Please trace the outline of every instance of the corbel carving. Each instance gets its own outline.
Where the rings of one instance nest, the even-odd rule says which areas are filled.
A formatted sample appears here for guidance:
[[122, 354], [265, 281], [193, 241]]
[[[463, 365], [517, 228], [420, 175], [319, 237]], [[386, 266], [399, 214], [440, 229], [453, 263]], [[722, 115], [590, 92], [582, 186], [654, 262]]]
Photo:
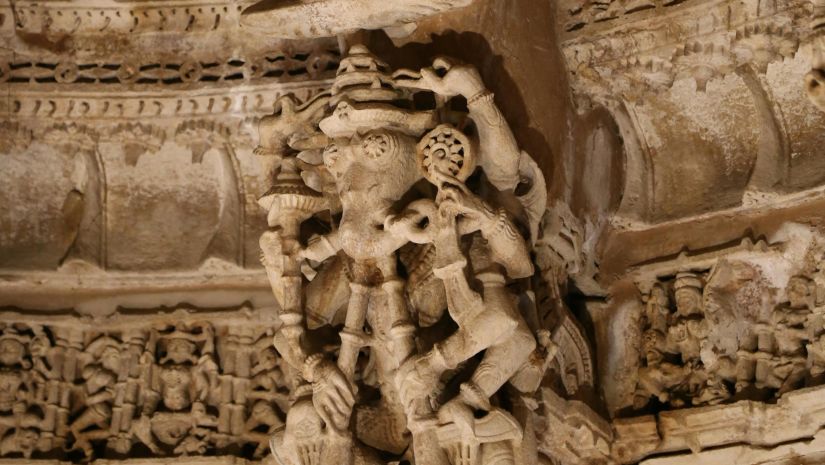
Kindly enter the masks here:
[[[334, 461], [359, 464], [384, 463], [379, 456], [436, 464], [534, 463], [538, 459], [532, 422], [536, 415], [538, 387], [547, 376], [569, 394], [594, 383], [588, 343], [557, 295], [544, 290], [575, 264], [575, 251], [564, 250], [545, 261], [553, 282], [544, 285], [545, 272], [538, 273], [529, 255], [541, 234], [547, 187], [536, 165], [518, 146], [492, 95], [474, 68], [443, 57], [422, 70], [392, 70], [362, 46], [354, 46], [342, 61], [331, 92], [301, 106], [288, 97], [281, 100], [274, 115], [261, 120], [259, 154], [265, 162], [272, 186], [259, 202], [267, 210], [270, 229], [261, 237], [262, 259], [281, 309], [281, 325], [274, 342], [294, 381], [285, 428], [275, 435], [272, 451], [283, 464], [304, 465]], [[434, 94], [436, 107], [418, 107], [411, 98], [417, 91]], [[468, 115], [453, 111], [450, 100], [459, 95], [467, 100]], [[339, 330], [341, 343], [330, 345], [329, 330]]]

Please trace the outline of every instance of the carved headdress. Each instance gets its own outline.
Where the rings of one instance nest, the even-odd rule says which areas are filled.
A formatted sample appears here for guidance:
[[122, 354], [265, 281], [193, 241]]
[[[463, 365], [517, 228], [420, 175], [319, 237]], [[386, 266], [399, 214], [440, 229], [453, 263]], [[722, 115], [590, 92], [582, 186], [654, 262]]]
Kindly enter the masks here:
[[197, 363], [199, 356], [199, 352], [204, 355], [213, 351], [208, 346], [211, 341], [211, 337], [206, 330], [205, 324], [203, 330], [198, 333], [187, 331], [183, 331], [176, 327], [170, 332], [158, 336], [158, 348], [163, 355], [160, 359], [159, 363], [164, 364], [170, 361], [175, 364], [186, 363]]
[[[19, 364], [26, 368], [30, 368], [30, 363], [26, 358], [26, 347], [30, 342], [32, 338], [27, 335], [21, 334], [15, 329], [11, 327], [5, 327], [0, 335], [0, 362], [7, 366]], [[16, 349], [11, 349], [9, 342], [13, 344]], [[12, 350], [18, 350], [17, 354]]]
[[700, 278], [697, 274], [690, 272], [681, 272], [677, 274], [674, 284], [674, 290], [677, 291], [683, 289], [692, 289], [697, 291], [701, 293], [702, 289], [702, 282]]
[[395, 81], [388, 65], [371, 54], [365, 46], [357, 45], [351, 48], [348, 56], [341, 61], [336, 77], [331, 89], [332, 95], [330, 102], [334, 109], [332, 114], [320, 122], [320, 128], [328, 137], [345, 137], [379, 128], [395, 131], [417, 137], [436, 125], [436, 116], [434, 110], [416, 111], [401, 107], [396, 103], [404, 102], [406, 106], [412, 107], [412, 99], [408, 91], [395, 86]]

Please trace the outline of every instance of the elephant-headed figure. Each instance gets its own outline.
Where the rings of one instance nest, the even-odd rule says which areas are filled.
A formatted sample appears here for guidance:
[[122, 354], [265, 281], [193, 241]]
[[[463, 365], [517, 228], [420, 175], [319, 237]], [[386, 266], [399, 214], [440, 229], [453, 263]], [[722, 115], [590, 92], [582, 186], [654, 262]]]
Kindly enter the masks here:
[[[294, 258], [319, 265], [320, 272], [308, 289], [314, 292], [326, 292], [314, 283], [326, 281], [326, 273], [334, 268], [345, 282], [344, 291], [348, 298], [333, 299], [346, 314], [337, 356], [311, 341], [312, 336], [300, 328], [317, 326], [325, 310], [314, 308], [308, 322], [305, 308], [301, 307], [298, 323], [285, 324], [275, 337], [275, 345], [289, 366], [283, 371], [297, 374], [299, 379], [292, 394], [295, 400], [288, 412], [284, 435], [293, 439], [285, 443], [296, 450], [306, 450], [294, 428], [318, 421], [326, 435], [311, 435], [309, 440], [334, 440], [353, 443], [339, 460], [346, 462], [369, 456], [366, 445], [393, 453], [402, 453], [407, 447], [405, 416], [393, 383], [388, 382], [394, 371], [414, 350], [414, 332], [404, 294], [404, 281], [398, 274], [397, 250], [410, 241], [382, 228], [395, 203], [412, 190], [422, 176], [416, 168], [415, 150], [420, 136], [435, 125], [435, 109], [415, 110], [410, 91], [394, 88], [391, 70], [363, 47], [355, 46], [342, 61], [329, 98], [326, 116], [317, 121], [318, 134], [308, 134], [296, 124], [296, 135], [289, 140], [290, 148], [303, 150], [298, 157], [303, 179], [327, 196], [331, 215], [327, 219], [329, 233], [313, 236], [295, 252], [282, 232], [270, 231], [261, 238], [265, 266], [271, 276], [282, 276], [273, 285], [273, 291], [287, 301], [290, 293], [281, 286], [290, 278], [296, 287], [303, 285], [284, 271]], [[361, 408], [355, 423], [355, 439], [349, 429], [359, 383], [373, 384], [379, 395]], [[368, 349], [373, 377], [359, 373], [359, 352]], [[296, 332], [304, 335], [301, 348], [294, 341]], [[321, 303], [314, 297], [306, 297], [316, 307], [329, 304]], [[374, 422], [380, 419], [387, 428], [375, 427]], [[299, 411], [303, 419], [299, 422], [291, 420]], [[306, 400], [311, 400], [312, 409], [307, 408]], [[329, 266], [343, 261], [344, 266]]]

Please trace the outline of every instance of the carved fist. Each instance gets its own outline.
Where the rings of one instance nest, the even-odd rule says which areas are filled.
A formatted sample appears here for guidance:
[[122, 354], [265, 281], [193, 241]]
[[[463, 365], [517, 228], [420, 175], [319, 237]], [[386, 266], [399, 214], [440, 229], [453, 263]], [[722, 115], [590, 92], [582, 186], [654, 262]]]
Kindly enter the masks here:
[[423, 199], [411, 203], [403, 212], [397, 215], [389, 215], [384, 221], [384, 229], [395, 236], [404, 238], [412, 242], [420, 244], [427, 243], [432, 241], [432, 233], [429, 227], [435, 214], [435, 206], [433, 202], [427, 199]]
[[339, 431], [346, 430], [355, 400], [353, 392], [349, 382], [337, 366], [328, 360], [322, 359], [313, 364], [307, 380], [312, 380], [313, 394], [313, 404], [319, 415], [326, 424]]
[[398, 386], [400, 399], [408, 415], [417, 416], [423, 416], [428, 413], [421, 410], [428, 407], [429, 396], [432, 394], [439, 381], [439, 373], [432, 369], [427, 356], [409, 359], [400, 367], [396, 373], [396, 385]]
[[290, 94], [279, 98], [275, 103], [275, 114], [262, 118], [259, 124], [260, 144], [253, 152], [258, 156], [280, 156], [286, 147], [288, 141], [298, 133], [305, 134], [313, 132], [311, 122], [320, 119], [324, 109], [329, 100], [329, 96], [320, 96], [315, 100], [302, 106], [298, 104], [297, 100]]
[[468, 190], [463, 184], [446, 184], [441, 187], [439, 194], [440, 199], [439, 208], [439, 212], [445, 215], [454, 216], [462, 216], [464, 221], [469, 223], [470, 230], [482, 229], [490, 223], [495, 221], [496, 214], [483, 200], [473, 193]]
[[485, 88], [480, 75], [474, 66], [463, 64], [459, 64], [447, 58], [439, 57], [434, 60], [432, 67], [423, 69], [419, 73], [413, 73], [408, 70], [400, 70], [394, 74], [397, 86], [428, 90], [447, 98], [459, 95], [469, 99], [483, 92]]

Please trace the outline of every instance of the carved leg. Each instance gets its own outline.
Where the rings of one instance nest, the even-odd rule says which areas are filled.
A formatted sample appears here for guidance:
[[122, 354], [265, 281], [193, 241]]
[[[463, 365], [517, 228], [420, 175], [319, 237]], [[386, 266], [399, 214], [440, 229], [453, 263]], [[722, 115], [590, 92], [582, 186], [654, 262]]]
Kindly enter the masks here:
[[[472, 320], [468, 320], [452, 335], [443, 341], [436, 344], [436, 348], [443, 356], [447, 369], [452, 369], [481, 351], [505, 341], [510, 338], [519, 325], [518, 320], [497, 308], [488, 306]], [[533, 341], [527, 354], [535, 348], [535, 342], [531, 334], [529, 339]], [[520, 362], [508, 362], [508, 364], [514, 364], [516, 369], [520, 366]]]
[[797, 388], [799, 383], [803, 380], [806, 375], [806, 371], [804, 359], [801, 359], [790, 362], [788, 369], [788, 373], [781, 385], [776, 396], [780, 396], [785, 393]]
[[363, 332], [369, 300], [370, 288], [364, 285], [355, 283], [350, 283], [351, 293], [346, 315], [345, 326], [340, 335], [342, 341], [339, 353], [338, 366], [350, 382], [352, 382], [358, 355], [363, 343], [364, 336]]
[[412, 355], [415, 350], [415, 341], [414, 339], [415, 327], [411, 322], [409, 313], [404, 298], [404, 281], [398, 278], [394, 278], [383, 283], [382, 287], [387, 297], [388, 310], [390, 317], [390, 326], [391, 348], [397, 366]]
[[508, 339], [487, 349], [481, 362], [475, 371], [470, 382], [485, 396], [485, 400], [497, 392], [506, 381], [516, 372], [532, 353], [536, 346], [536, 341], [526, 324], [521, 320]]
[[218, 417], [218, 432], [226, 434], [230, 433], [231, 414], [231, 405], [233, 394], [233, 376], [229, 375], [221, 375], [219, 378], [219, 383], [220, 403]]

